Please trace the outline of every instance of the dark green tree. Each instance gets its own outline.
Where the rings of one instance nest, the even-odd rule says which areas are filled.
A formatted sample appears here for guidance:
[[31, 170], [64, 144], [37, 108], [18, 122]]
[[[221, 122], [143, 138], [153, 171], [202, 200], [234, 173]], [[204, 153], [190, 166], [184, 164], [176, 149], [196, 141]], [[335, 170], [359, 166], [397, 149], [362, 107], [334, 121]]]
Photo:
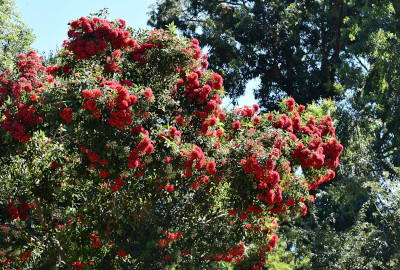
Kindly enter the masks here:
[[[247, 81], [258, 77], [260, 81], [258, 88], [254, 90], [255, 96], [263, 107], [271, 109], [282, 96], [292, 96], [300, 103], [307, 103], [313, 100], [330, 97], [339, 100], [342, 96], [342, 87], [338, 87], [339, 83], [352, 90], [356, 82], [354, 74], [344, 74], [343, 69], [349, 66], [354, 66], [352, 57], [345, 51], [350, 42], [349, 38], [341, 35], [347, 27], [343, 18], [356, 16], [359, 12], [357, 7], [344, 0], [326, 1], [295, 0], [289, 1], [277, 0], [269, 1], [253, 0], [249, 1], [237, 0], [228, 1], [208, 0], [204, 1], [190, 0], [173, 1], [165, 0], [156, 5], [150, 14], [149, 25], [156, 27], [163, 27], [172, 22], [187, 36], [193, 36], [207, 47], [209, 56], [212, 60], [211, 69], [222, 71], [225, 81], [225, 89], [233, 99], [243, 95]], [[360, 74], [360, 67], [351, 69], [352, 73]]]
[[16, 12], [15, 1], [13, 0], [0, 0], [0, 72], [12, 67], [15, 56], [19, 54], [28, 52], [31, 48], [30, 47], [34, 40], [34, 35], [31, 30], [21, 19], [19, 13]]

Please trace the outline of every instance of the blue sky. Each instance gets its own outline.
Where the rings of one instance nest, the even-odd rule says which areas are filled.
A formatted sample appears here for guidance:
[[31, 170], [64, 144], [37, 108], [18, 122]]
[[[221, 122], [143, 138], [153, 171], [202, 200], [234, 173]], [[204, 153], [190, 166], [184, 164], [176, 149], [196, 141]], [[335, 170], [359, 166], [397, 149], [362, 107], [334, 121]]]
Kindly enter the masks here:
[[[61, 48], [63, 40], [67, 39], [68, 23], [72, 20], [85, 16], [105, 8], [109, 8], [109, 20], [121, 18], [125, 20], [128, 26], [136, 28], [148, 28], [147, 24], [148, 16], [147, 14], [150, 10], [149, 6], [157, 1], [155, 0], [96, 0], [70, 0], [66, 1], [36, 0], [16, 0], [17, 11], [20, 13], [22, 19], [33, 31], [36, 37], [33, 47], [41, 54], [47, 54], [51, 51], [55, 52], [57, 48]], [[251, 105], [256, 103], [251, 90], [258, 84], [257, 80], [251, 80], [247, 86], [245, 95], [238, 100], [240, 106], [247, 105]], [[223, 105], [230, 107], [230, 100], [225, 98]]]
[[104, 8], [109, 8], [109, 19], [120, 18], [125, 20], [129, 26], [137, 28], [145, 28], [148, 16], [146, 13], [150, 11], [149, 5], [155, 3], [155, 0], [130, 0], [132, 1], [116, 0], [111, 1], [103, 0], [70, 0], [66, 1], [36, 0], [16, 0], [17, 10], [21, 15], [22, 19], [33, 31], [37, 38], [32, 46], [41, 53], [46, 52], [55, 51], [57, 47], [60, 48], [63, 40], [67, 38], [68, 24], [71, 20], [79, 18], [83, 16], [87, 16]]

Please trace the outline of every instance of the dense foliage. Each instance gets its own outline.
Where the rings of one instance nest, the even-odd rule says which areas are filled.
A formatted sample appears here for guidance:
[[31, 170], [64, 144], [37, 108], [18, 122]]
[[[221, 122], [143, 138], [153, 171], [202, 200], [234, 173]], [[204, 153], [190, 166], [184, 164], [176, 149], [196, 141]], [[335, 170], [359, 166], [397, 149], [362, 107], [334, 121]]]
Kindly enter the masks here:
[[260, 269], [265, 261], [265, 254], [275, 247], [279, 237], [274, 233], [280, 224], [291, 217], [306, 216], [308, 203], [314, 201], [308, 192], [335, 177], [334, 171], [343, 148], [336, 139], [332, 120], [323, 107], [297, 105], [292, 97], [281, 102], [279, 111], [259, 115], [257, 105], [228, 112], [220, 108], [223, 91], [222, 76], [207, 70], [207, 56], [200, 51], [198, 40], [178, 38], [173, 29], [138, 32], [126, 27], [123, 19], [112, 23], [104, 19], [83, 17], [70, 23], [69, 39], [65, 41], [56, 66], [43, 66], [42, 59], [33, 52], [17, 56], [16, 70], [8, 70], [0, 75], [0, 148], [1, 172], [0, 261], [4, 267], [31, 269], [100, 269], [160, 269], [164, 268], [187, 269], [211, 268]]
[[317, 1], [196, 1], [186, 0], [182, 1], [161, 1], [153, 8], [149, 25], [162, 25], [172, 22], [186, 35], [195, 36], [210, 50], [211, 68], [224, 70], [225, 87], [235, 99], [243, 93], [243, 85], [251, 78], [261, 78], [260, 83], [255, 93], [264, 109], [274, 107], [276, 93], [293, 96], [305, 103], [329, 96], [340, 101], [330, 108], [337, 121], [337, 136], [345, 148], [335, 181], [322, 186], [322, 192], [316, 194], [316, 203], [311, 206], [310, 215], [280, 227], [281, 245], [268, 256], [268, 267], [272, 269], [396, 269], [400, 264], [399, 260], [400, 232], [398, 228], [400, 197], [399, 191], [400, 155], [400, 123], [397, 119], [400, 111], [399, 45], [400, 27], [400, 2], [396, 0], [370, 1], [359, 0]]

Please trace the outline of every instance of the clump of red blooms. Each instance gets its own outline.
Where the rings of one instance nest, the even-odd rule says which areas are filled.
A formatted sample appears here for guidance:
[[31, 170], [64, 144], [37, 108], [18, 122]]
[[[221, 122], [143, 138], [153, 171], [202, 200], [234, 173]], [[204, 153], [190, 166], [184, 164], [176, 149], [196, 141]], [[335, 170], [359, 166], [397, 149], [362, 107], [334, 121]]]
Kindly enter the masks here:
[[27, 212], [30, 210], [34, 211], [33, 210], [35, 209], [35, 205], [34, 204], [30, 204], [30, 205], [20, 199], [18, 199], [19, 204], [18, 205], [18, 209], [15, 205], [14, 202], [10, 201], [9, 200], [7, 204], [9, 208], [8, 211], [8, 213], [12, 219], [17, 219], [19, 218], [24, 221], [27, 221], [29, 216], [28, 216]]
[[[36, 55], [36, 54], [33, 50], [26, 55], [21, 55], [17, 57], [16, 65], [21, 75], [19, 80], [16, 83], [12, 78], [12, 73], [10, 69], [0, 74], [0, 109], [9, 96], [14, 100], [12, 108], [7, 108], [4, 113], [5, 118], [1, 123], [2, 128], [12, 134], [15, 140], [25, 143], [29, 141], [31, 136], [27, 131], [43, 121], [42, 115], [38, 115], [36, 106], [43, 87], [45, 87], [46, 82], [38, 81], [38, 75], [42, 74], [46, 71], [42, 64], [42, 58]], [[47, 81], [52, 81], [52, 76], [48, 75]], [[26, 101], [20, 98], [23, 97], [28, 97]]]
[[[129, 67], [136, 69], [145, 68], [157, 53], [172, 47], [179, 40], [163, 30], [154, 30], [139, 44], [126, 29], [124, 20], [120, 20], [115, 24], [103, 19], [83, 17], [70, 23], [69, 40], [64, 42], [64, 49], [60, 55], [63, 65], [44, 67], [40, 58], [33, 52], [17, 57], [19, 76], [16, 81], [10, 69], [0, 75], [0, 130], [8, 132], [16, 142], [25, 146], [43, 123], [58, 125], [90, 132], [94, 129], [98, 129], [97, 137], [84, 137], [71, 143], [75, 149], [76, 166], [82, 166], [92, 181], [110, 189], [111, 196], [121, 196], [125, 190], [129, 193], [135, 181], [146, 186], [146, 192], [154, 191], [154, 201], [164, 198], [178, 198], [181, 193], [193, 198], [200, 194], [223, 186], [225, 182], [230, 182], [228, 196], [235, 198], [235, 203], [222, 201], [223, 208], [219, 210], [227, 231], [237, 227], [256, 238], [258, 248], [252, 269], [261, 269], [266, 259], [264, 255], [276, 246], [278, 223], [297, 213], [307, 215], [307, 202], [313, 202], [314, 198], [307, 192], [336, 177], [334, 170], [338, 165], [342, 147], [335, 138], [335, 129], [330, 115], [320, 119], [313, 118], [303, 105], [297, 105], [292, 97], [282, 103], [282, 113], [260, 115], [258, 105], [248, 106], [228, 113], [220, 108], [223, 83], [221, 75], [207, 71], [207, 55], [202, 54], [196, 38], [181, 48], [180, 55], [186, 60], [165, 69], [171, 71], [174, 79], [167, 94], [150, 83], [144, 86], [138, 85], [134, 77], [119, 77], [130, 72]], [[191, 236], [189, 232], [172, 225], [155, 241], [162, 263], [168, 264], [171, 259], [172, 252]], [[246, 256], [246, 243], [242, 241], [234, 243], [226, 243], [226, 248], [217, 252], [206, 252], [205, 261], [216, 263], [222, 261], [236, 265], [244, 263]], [[89, 77], [95, 83], [72, 86], [68, 84], [64, 85], [57, 81], [58, 76], [69, 78], [76, 83], [81, 76], [75, 73], [81, 63], [97, 63], [101, 73]], [[36, 208], [18, 199], [18, 206], [9, 200], [8, 213], [12, 220], [28, 220], [28, 211]], [[89, 234], [91, 249], [102, 249], [115, 244], [108, 232], [102, 238], [96, 231]], [[60, 175], [69, 167], [54, 161], [49, 166]], [[122, 260], [127, 259], [127, 251], [118, 246], [112, 252]], [[153, 217], [146, 205], [142, 205], [138, 220], [144, 217]], [[184, 246], [183, 256], [188, 256], [196, 251], [196, 246]], [[75, 269], [83, 268], [86, 264], [76, 259], [72, 264]], [[174, 104], [160, 114], [160, 106], [166, 106], [165, 99]], [[59, 94], [55, 102], [45, 96], [54, 93]], [[66, 227], [57, 222], [55, 227], [67, 233]], [[307, 173], [302, 176], [295, 173], [298, 168]], [[28, 260], [31, 252], [22, 255], [22, 260]], [[66, 224], [73, 228], [73, 223], [70, 219]], [[107, 134], [107, 139], [101, 137], [102, 132]], [[76, 219], [81, 224], [83, 215]]]
[[[124, 20], [121, 19], [118, 26], [116, 27], [107, 20], [96, 18], [90, 19], [82, 17], [78, 20], [70, 22], [71, 29], [68, 32], [68, 37], [75, 42], [65, 42], [65, 47], [73, 52], [76, 59], [89, 59], [90, 56], [98, 55], [107, 49], [108, 44], [111, 44], [114, 50], [113, 56], [115, 60], [118, 60], [120, 56], [120, 49], [128, 48], [133, 49], [137, 48], [138, 44], [134, 39], [130, 38], [131, 35], [129, 31], [123, 30], [126, 24]], [[114, 72], [118, 70], [118, 67], [113, 68], [114, 61], [106, 64], [105, 71], [108, 72]]]
[[84, 267], [85, 265], [85, 264], [79, 261], [75, 261], [73, 264], [73, 265], [75, 268], [76, 269], [80, 269]]

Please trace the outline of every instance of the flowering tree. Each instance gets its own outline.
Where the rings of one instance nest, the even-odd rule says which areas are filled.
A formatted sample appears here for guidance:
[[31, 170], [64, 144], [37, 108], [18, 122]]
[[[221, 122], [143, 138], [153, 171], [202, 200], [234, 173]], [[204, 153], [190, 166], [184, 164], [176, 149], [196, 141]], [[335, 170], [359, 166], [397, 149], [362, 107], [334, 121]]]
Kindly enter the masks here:
[[334, 178], [342, 147], [336, 140], [331, 118], [322, 114], [316, 106], [297, 105], [291, 97], [281, 103], [281, 111], [260, 115], [258, 105], [228, 112], [220, 108], [223, 87], [221, 75], [207, 70], [207, 56], [201, 53], [197, 40], [178, 39], [173, 29], [137, 32], [127, 28], [123, 19], [113, 23], [103, 19], [83, 17], [70, 23], [69, 37], [59, 55], [59, 65], [45, 67], [35, 52], [19, 56], [16, 63], [18, 70], [0, 74], [0, 124], [2, 211], [0, 222], [0, 261], [5, 267], [31, 269], [162, 269], [166, 268], [183, 269], [215, 268], [260, 269], [265, 261], [264, 255], [275, 247], [278, 237], [275, 233], [279, 223], [289, 218], [307, 214], [307, 203], [314, 201], [308, 190]]

